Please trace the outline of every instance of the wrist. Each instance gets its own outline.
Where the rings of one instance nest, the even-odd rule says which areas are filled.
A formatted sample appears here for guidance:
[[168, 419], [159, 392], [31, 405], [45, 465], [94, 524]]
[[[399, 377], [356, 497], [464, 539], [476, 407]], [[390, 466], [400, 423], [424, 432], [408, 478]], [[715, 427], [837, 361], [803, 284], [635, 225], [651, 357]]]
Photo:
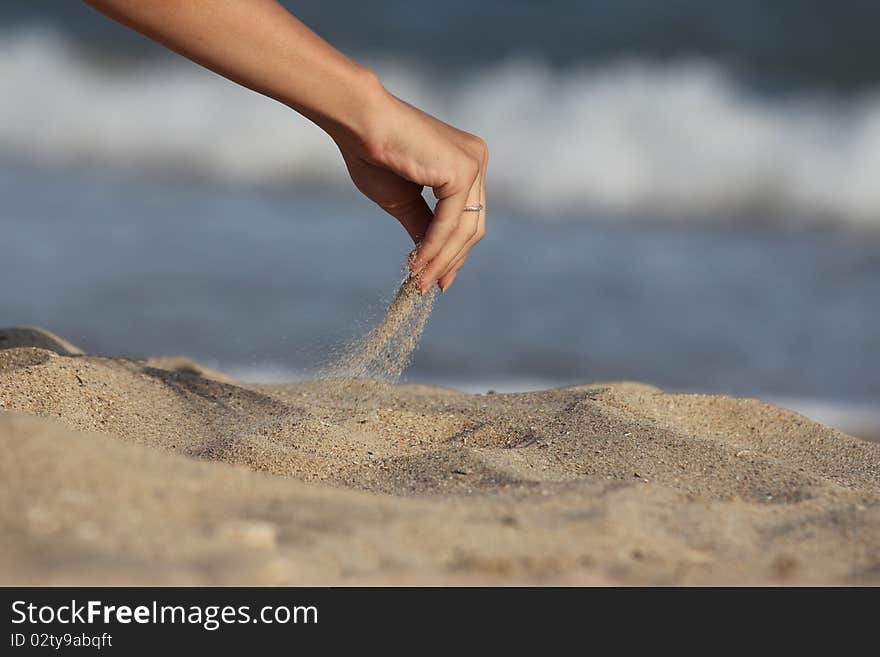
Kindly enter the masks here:
[[383, 86], [377, 75], [369, 68], [349, 62], [344, 70], [324, 82], [326, 93], [322, 93], [322, 107], [304, 108], [294, 103], [287, 104], [309, 118], [326, 132], [339, 146], [349, 150], [369, 152], [381, 141], [381, 120], [389, 114], [395, 99]]

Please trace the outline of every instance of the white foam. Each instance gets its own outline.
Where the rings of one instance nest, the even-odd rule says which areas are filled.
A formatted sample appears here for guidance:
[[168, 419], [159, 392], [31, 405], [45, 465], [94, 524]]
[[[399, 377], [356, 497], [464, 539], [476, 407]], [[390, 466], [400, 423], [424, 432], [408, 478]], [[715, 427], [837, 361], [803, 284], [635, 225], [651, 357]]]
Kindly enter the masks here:
[[[485, 136], [491, 148], [490, 185], [492, 201], [544, 215], [595, 210], [660, 218], [713, 219], [742, 214], [753, 220], [834, 218], [852, 226], [880, 228], [880, 93], [831, 100], [805, 95], [774, 101], [750, 95], [721, 70], [704, 62], [655, 63], [632, 61], [562, 72], [527, 59], [468, 74], [444, 87], [414, 67], [375, 58], [371, 61], [391, 90], [451, 122]], [[204, 178], [225, 183], [293, 186], [318, 182], [350, 188], [341, 160], [325, 134], [291, 112], [172, 56], [136, 66], [114, 67], [88, 60], [55, 33], [30, 30], [0, 35], [0, 154], [49, 164], [87, 162], [102, 166]]]

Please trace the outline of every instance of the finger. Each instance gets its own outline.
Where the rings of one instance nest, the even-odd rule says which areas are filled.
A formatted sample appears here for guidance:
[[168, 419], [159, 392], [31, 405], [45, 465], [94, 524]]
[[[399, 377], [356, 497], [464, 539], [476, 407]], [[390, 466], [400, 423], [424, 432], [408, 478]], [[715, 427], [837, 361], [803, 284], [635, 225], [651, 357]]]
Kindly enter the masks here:
[[461, 186], [456, 189], [447, 184], [435, 189], [439, 197], [434, 210], [434, 217], [427, 229], [425, 237], [412, 262], [411, 267], [414, 272], [418, 272], [436, 258], [446, 243], [455, 232], [459, 225], [464, 207], [471, 189], [479, 173], [479, 169], [476, 165], [461, 181]]
[[488, 166], [488, 162], [489, 158], [488, 149], [484, 150], [482, 166], [480, 173], [480, 201], [484, 208], [481, 214], [482, 228], [482, 234], [485, 235], [485, 224], [487, 213], [486, 207], [487, 203], [486, 181]]
[[453, 271], [448, 273], [438, 281], [438, 285], [442, 294], [451, 287], [451, 286], [457, 275], [458, 271]]
[[424, 238], [433, 217], [433, 213], [424, 198], [420, 195], [405, 203], [391, 206], [383, 206], [383, 209], [397, 219], [405, 229], [415, 244], [419, 244]]
[[467, 240], [451, 258], [445, 268], [437, 270], [436, 275], [438, 282], [448, 273], [452, 271], [456, 264], [461, 260], [466, 257], [470, 249], [479, 241], [480, 229], [480, 220], [478, 219], [472, 227], [468, 227], [468, 223], [475, 221], [466, 215], [462, 220], [462, 232], [468, 236]]
[[467, 259], [467, 255], [465, 254], [456, 260], [448, 272], [441, 277], [438, 281], [438, 285], [441, 291], [444, 292], [449, 289], [456, 277], [458, 272], [462, 269]]
[[[449, 237], [433, 261], [427, 263], [426, 269], [428, 273], [425, 281], [429, 279], [435, 281], [445, 274], [454, 260], [463, 252], [477, 230], [478, 220], [482, 212], [477, 213], [470, 211], [465, 212], [463, 205], [458, 218], [458, 225], [453, 233]], [[480, 203], [481, 185], [480, 173], [478, 170], [471, 184], [468, 192], [466, 205], [476, 205]]]
[[[479, 213], [474, 213], [477, 217], [476, 228], [470, 238], [453, 258], [446, 270], [438, 276], [438, 285], [443, 293], [449, 287], [457, 272], [461, 269], [469, 251], [474, 246], [485, 236], [485, 219], [486, 215], [484, 203], [485, 193], [485, 169], [482, 169], [473, 186], [469, 198], [468, 205], [484, 205]], [[466, 224], [470, 219], [470, 213], [465, 212], [461, 221]]]
[[446, 273], [440, 276], [438, 280], [438, 285], [443, 293], [448, 290], [456, 276], [463, 266], [471, 249], [481, 240], [485, 234], [485, 211], [480, 213], [479, 225], [476, 233], [454, 259]]
[[[457, 232], [461, 219], [461, 213], [466, 201], [466, 194], [458, 194], [458, 195], [439, 200], [435, 208], [434, 217], [427, 228], [424, 240], [418, 248], [410, 266], [411, 270], [424, 276], [425, 270], [437, 257]], [[423, 278], [420, 287], [422, 291], [428, 289], [435, 279], [429, 280]]]
[[466, 248], [477, 232], [477, 219], [464, 216], [458, 226], [437, 255], [421, 272], [420, 284], [426, 289], [436, 282], [449, 271], [450, 267], [459, 255], [467, 252]]

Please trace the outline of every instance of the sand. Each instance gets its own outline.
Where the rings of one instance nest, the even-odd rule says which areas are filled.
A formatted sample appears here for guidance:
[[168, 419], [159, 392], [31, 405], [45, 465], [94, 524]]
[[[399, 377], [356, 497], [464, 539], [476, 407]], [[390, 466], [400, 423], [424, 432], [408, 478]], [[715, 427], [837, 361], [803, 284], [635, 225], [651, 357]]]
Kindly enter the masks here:
[[379, 324], [363, 337], [344, 348], [320, 374], [320, 379], [377, 379], [392, 383], [397, 382], [410, 363], [433, 307], [437, 289], [432, 286], [423, 294], [418, 291], [418, 278], [407, 273]]
[[48, 333], [0, 331], [0, 535], [0, 584], [185, 584], [192, 585], [337, 584], [880, 584], [880, 444], [858, 440], [795, 414], [756, 401], [713, 396], [670, 394], [636, 383], [602, 383], [540, 393], [470, 395], [437, 388], [370, 381], [322, 381], [292, 385], [245, 385], [184, 359], [136, 361], [89, 356]]

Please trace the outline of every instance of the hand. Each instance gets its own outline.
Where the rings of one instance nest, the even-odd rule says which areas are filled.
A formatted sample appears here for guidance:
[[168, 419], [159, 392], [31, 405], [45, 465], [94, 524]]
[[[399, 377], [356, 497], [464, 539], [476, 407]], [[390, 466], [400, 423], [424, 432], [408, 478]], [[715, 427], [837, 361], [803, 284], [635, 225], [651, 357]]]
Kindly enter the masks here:
[[[274, 0], [191, 2], [184, 0], [86, 0], [97, 9], [232, 80], [284, 103], [322, 127], [338, 144], [356, 187], [401, 222], [418, 246], [410, 265], [423, 292], [436, 282], [442, 290], [448, 289], [471, 249], [485, 234], [485, 212], [462, 212], [465, 205], [485, 204], [485, 174], [488, 156], [484, 141], [443, 123], [387, 93], [371, 71], [349, 60], [311, 31]], [[433, 212], [420, 195], [425, 186], [431, 187], [438, 200]]]
[[[448, 289], [465, 263], [469, 250], [485, 236], [485, 208], [479, 212], [463, 212], [466, 205], [485, 205], [485, 178], [488, 159], [488, 148], [480, 138], [452, 127], [386, 93], [386, 97], [373, 115], [376, 119], [368, 138], [351, 139], [347, 138], [336, 139], [352, 179], [358, 189], [401, 223], [417, 246], [410, 263], [410, 270], [419, 276], [419, 289], [423, 293], [436, 282], [442, 291]], [[423, 187], [431, 187], [437, 200], [433, 212], [422, 196]]]

